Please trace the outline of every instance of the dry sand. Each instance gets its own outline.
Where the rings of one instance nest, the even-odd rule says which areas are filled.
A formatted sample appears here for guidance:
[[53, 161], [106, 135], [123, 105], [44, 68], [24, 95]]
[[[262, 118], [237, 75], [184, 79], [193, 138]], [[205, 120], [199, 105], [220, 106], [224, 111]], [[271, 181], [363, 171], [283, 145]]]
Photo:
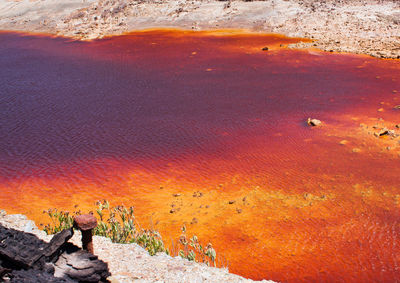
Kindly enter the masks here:
[[0, 2], [0, 29], [7, 30], [42, 32], [84, 39], [92, 39], [137, 30], [160, 27], [171, 27], [198, 30], [213, 29], [238, 28], [256, 32], [284, 34], [288, 36], [309, 38], [316, 41], [310, 43], [300, 43], [290, 47], [296, 48], [313, 47], [329, 51], [361, 53], [384, 58], [400, 58], [400, 1], [388, 0], [275, 0], [246, 2], [242, 1], [206, 1], [146, 0], [140, 1], [104, 0], [4, 0]]

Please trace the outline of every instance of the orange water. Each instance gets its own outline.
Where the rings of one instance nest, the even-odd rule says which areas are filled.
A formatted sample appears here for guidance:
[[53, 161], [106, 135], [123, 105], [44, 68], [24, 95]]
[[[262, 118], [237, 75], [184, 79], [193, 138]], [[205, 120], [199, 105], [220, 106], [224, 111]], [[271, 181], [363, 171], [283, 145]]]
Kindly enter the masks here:
[[[53, 207], [72, 210], [75, 203], [83, 210], [93, 209], [93, 201], [105, 198], [116, 204], [134, 205], [140, 224], [153, 226], [160, 231], [167, 243], [179, 236], [182, 224], [186, 223], [189, 234], [196, 233], [204, 242], [211, 241], [220, 257], [228, 262], [230, 271], [254, 279], [264, 278], [287, 282], [395, 282], [400, 280], [398, 247], [400, 243], [399, 217], [400, 199], [399, 139], [378, 138], [372, 135], [372, 126], [379, 123], [391, 128], [400, 123], [400, 111], [392, 108], [400, 102], [400, 62], [396, 60], [380, 60], [362, 56], [291, 50], [285, 46], [298, 40], [272, 35], [250, 34], [226, 31], [201, 33], [167, 30], [153, 30], [88, 42], [79, 42], [61, 38], [3, 32], [0, 36], [0, 207], [11, 213], [22, 213], [39, 222], [45, 221], [41, 210]], [[304, 123], [309, 116], [323, 120], [322, 127], [310, 128]], [[269, 46], [268, 52], [260, 49]]]

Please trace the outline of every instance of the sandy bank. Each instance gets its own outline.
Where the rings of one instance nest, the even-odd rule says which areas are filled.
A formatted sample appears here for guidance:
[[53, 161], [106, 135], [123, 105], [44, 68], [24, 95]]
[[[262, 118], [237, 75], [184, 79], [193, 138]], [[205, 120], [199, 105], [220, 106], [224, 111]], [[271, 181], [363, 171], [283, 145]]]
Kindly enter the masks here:
[[316, 40], [312, 43], [300, 43], [291, 47], [314, 47], [329, 51], [360, 53], [386, 58], [400, 58], [400, 2], [388, 0], [316, 0], [277, 0], [245, 2], [241, 1], [178, 1], [170, 0], [166, 1], [146, 0], [142, 1], [106, 0], [44, 0], [40, 1], [30, 0], [9, 0], [0, 2], [0, 29], [44, 32], [82, 39], [90, 39], [142, 29], [158, 27], [171, 27], [197, 30], [231, 28], [239, 28], [257, 32], [284, 34], [288, 36], [309, 38]]

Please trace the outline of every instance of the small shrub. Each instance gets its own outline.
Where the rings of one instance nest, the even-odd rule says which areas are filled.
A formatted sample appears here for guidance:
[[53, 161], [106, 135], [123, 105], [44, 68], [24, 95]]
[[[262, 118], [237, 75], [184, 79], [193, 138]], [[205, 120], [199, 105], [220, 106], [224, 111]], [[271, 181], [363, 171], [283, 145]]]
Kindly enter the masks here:
[[188, 241], [188, 237], [186, 235], [186, 228], [184, 225], [182, 228], [182, 233], [179, 239], [179, 244], [181, 249], [180, 249], [178, 254], [183, 258], [185, 258], [191, 261], [201, 262], [205, 263], [210, 266], [211, 263], [215, 268], [216, 264], [216, 253], [212, 246], [210, 242], [205, 248], [200, 244], [196, 235], [193, 235]]
[[80, 211], [75, 211], [72, 216], [68, 211], [59, 211], [56, 209], [48, 209], [47, 211], [43, 211], [43, 213], [48, 215], [50, 217], [51, 223], [44, 226], [43, 230], [48, 234], [54, 234], [59, 232], [65, 229], [67, 229], [73, 226], [74, 216], [80, 214]]

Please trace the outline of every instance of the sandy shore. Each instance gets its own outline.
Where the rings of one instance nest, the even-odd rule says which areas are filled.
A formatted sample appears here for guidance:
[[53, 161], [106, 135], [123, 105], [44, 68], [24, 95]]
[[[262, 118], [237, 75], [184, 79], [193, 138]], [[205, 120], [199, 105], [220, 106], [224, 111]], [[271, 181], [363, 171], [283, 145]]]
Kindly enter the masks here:
[[149, 0], [137, 1], [127, 0], [6, 0], [0, 2], [0, 29], [7, 30], [42, 32], [84, 39], [100, 38], [107, 35], [114, 35], [136, 30], [158, 27], [171, 27], [195, 30], [237, 28], [258, 32], [283, 34], [288, 36], [314, 39], [313, 43], [300, 43], [291, 47], [300, 48], [313, 47], [328, 51], [359, 53], [385, 58], [400, 58], [400, 2], [393, 0], [275, 0], [246, 2], [242, 1], [204, 1]]

